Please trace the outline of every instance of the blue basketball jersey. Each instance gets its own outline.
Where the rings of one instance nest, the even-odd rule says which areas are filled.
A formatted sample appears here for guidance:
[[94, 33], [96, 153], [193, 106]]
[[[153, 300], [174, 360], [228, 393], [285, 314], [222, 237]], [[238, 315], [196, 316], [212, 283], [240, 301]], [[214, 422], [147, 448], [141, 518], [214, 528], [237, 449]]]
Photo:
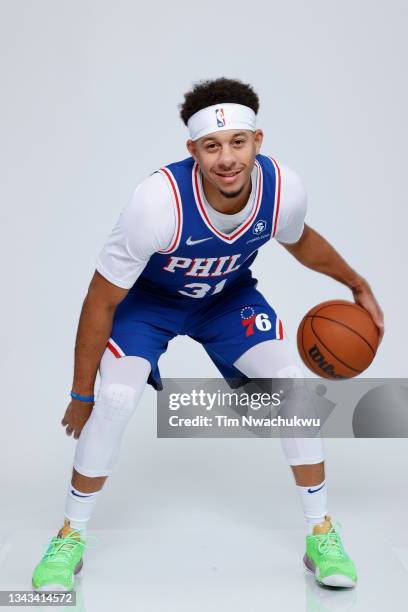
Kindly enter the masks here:
[[231, 233], [225, 234], [214, 226], [207, 214], [203, 201], [204, 196], [199, 178], [199, 167], [192, 157], [168, 165], [158, 170], [169, 184], [177, 216], [176, 227], [172, 242], [168, 249], [153, 254], [141, 275], [135, 283], [135, 287], [153, 288], [184, 300], [192, 301], [209, 297], [233, 286], [238, 280], [251, 276], [249, 268], [256, 257], [259, 248], [268, 242], [276, 234], [280, 196], [280, 171], [275, 159], [262, 155], [257, 155], [255, 162], [257, 169], [257, 182], [255, 192], [255, 202], [250, 216]]

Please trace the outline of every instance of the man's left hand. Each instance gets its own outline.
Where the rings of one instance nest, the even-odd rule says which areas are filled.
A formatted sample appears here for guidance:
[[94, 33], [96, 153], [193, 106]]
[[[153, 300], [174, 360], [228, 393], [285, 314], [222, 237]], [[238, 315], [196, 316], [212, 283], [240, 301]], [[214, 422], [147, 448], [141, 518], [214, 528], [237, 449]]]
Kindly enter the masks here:
[[383, 312], [374, 296], [368, 282], [362, 279], [357, 285], [351, 288], [355, 302], [368, 311], [379, 330], [379, 345], [381, 342], [385, 331], [384, 324], [384, 316]]

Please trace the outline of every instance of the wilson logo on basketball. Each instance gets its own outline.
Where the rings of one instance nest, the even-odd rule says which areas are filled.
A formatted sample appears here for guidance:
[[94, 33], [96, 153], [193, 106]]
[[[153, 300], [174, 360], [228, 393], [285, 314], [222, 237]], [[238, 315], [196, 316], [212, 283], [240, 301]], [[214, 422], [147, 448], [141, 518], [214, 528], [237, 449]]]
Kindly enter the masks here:
[[373, 360], [377, 351], [379, 339], [379, 331], [368, 311], [358, 304], [339, 299], [323, 302], [310, 309], [303, 318], [298, 328], [297, 337], [297, 343], [300, 356], [307, 367], [317, 375], [331, 379], [345, 379], [357, 376], [367, 369]]
[[308, 354], [311, 358], [324, 373], [334, 379], [346, 379], [347, 377], [337, 374], [334, 369], [334, 366], [326, 361], [323, 354], [320, 351], [316, 344], [309, 349]]

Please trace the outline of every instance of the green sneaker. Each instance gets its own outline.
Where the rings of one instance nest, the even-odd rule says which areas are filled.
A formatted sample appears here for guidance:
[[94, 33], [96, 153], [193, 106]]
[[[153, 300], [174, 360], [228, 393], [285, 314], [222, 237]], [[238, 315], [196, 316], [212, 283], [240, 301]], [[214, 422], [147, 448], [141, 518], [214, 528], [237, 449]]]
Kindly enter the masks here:
[[357, 581], [356, 567], [345, 551], [340, 538], [339, 528], [338, 524], [332, 525], [330, 516], [326, 516], [324, 521], [320, 524], [315, 526], [312, 534], [306, 536], [306, 553], [303, 559], [304, 564], [307, 570], [313, 573], [317, 582], [325, 585], [337, 587], [354, 587]]
[[53, 537], [44, 555], [39, 564], [35, 567], [32, 579], [32, 584], [35, 591], [58, 591], [67, 592], [72, 590], [74, 585], [74, 576], [79, 573], [83, 565], [82, 557], [84, 548], [86, 544], [85, 540], [81, 539], [80, 532], [71, 528], [69, 520], [65, 519], [63, 528], [58, 533], [57, 537]]

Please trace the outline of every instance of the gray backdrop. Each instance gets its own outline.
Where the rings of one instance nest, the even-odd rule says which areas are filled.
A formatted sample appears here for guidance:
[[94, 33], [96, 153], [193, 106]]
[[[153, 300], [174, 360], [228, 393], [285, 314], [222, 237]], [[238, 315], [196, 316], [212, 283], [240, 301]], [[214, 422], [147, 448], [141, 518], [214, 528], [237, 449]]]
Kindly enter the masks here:
[[[407, 12], [405, 2], [341, 1], [269, 2], [141, 3], [122, 1], [2, 1], [0, 7], [0, 64], [2, 93], [0, 98], [3, 295], [1, 336], [2, 406], [1, 447], [2, 524], [43, 529], [60, 523], [75, 443], [60, 426], [72, 380], [73, 348], [79, 313], [98, 252], [137, 183], [160, 165], [185, 157], [186, 130], [179, 119], [177, 105], [195, 80], [225, 75], [251, 82], [262, 99], [259, 123], [266, 135], [263, 151], [294, 168], [304, 179], [309, 199], [307, 222], [326, 237], [370, 283], [386, 314], [386, 335], [376, 359], [365, 375], [373, 377], [406, 377], [406, 162], [407, 123], [406, 51]], [[94, 513], [93, 527], [189, 525], [214, 520], [218, 526], [236, 524], [302, 526], [302, 515], [277, 440], [156, 440], [153, 390], [147, 389], [126, 434], [119, 465]], [[406, 496], [406, 441], [328, 440], [326, 445], [333, 511], [343, 518], [366, 512], [365, 498], [371, 491], [374, 509], [381, 516], [384, 492]], [[336, 298], [352, 299], [349, 289], [300, 265], [277, 243], [262, 249], [254, 267], [260, 287], [278, 311], [295, 346], [296, 328], [305, 311], [321, 301]], [[201, 347], [185, 337], [174, 340], [160, 365], [162, 376], [186, 377], [219, 375]]]

